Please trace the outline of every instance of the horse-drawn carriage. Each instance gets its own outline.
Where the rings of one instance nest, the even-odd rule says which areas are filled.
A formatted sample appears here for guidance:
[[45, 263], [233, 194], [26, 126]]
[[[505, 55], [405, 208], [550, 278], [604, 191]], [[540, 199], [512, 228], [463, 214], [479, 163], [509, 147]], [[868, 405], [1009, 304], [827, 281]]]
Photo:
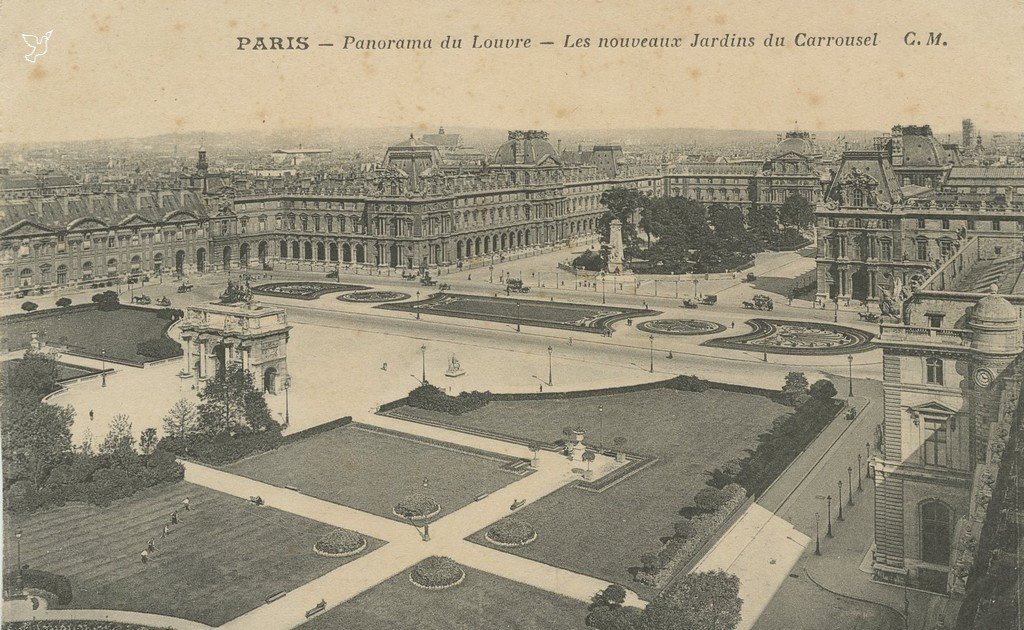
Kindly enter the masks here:
[[699, 305], [695, 300], [687, 298], [683, 300], [682, 305], [683, 308], [692, 309], [697, 309]]
[[874, 313], [870, 312], [858, 312], [858, 315], [861, 320], [872, 323], [877, 323], [881, 321], [881, 314]]
[[181, 282], [183, 283], [178, 286], [177, 291], [179, 293], [184, 293], [191, 292], [194, 288], [192, 284], [185, 282]]
[[700, 304], [707, 306], [714, 306], [717, 302], [717, 295], [707, 295], [700, 299]]
[[507, 293], [525, 293], [529, 292], [529, 287], [525, 285], [521, 279], [517, 278], [507, 278], [506, 283]]
[[151, 304], [152, 300], [148, 295], [142, 294], [132, 296], [131, 300], [133, 304], [138, 304], [147, 305]]
[[743, 301], [742, 306], [747, 309], [757, 310], [772, 311], [774, 307], [773, 300], [765, 294], [754, 294], [752, 301]]

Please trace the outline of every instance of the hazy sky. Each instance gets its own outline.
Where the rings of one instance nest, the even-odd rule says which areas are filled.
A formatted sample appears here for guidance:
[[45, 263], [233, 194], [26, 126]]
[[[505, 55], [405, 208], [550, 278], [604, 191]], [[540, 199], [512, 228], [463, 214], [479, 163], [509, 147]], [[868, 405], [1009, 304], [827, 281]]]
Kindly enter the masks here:
[[[660, 1], [525, 1], [275, 2], [203, 0], [148, 2], [5, 0], [0, 4], [1, 142], [140, 136], [177, 131], [234, 131], [264, 128], [402, 126], [426, 132], [439, 125], [545, 129], [651, 127], [785, 129], [797, 121], [802, 129], [884, 129], [894, 124], [930, 123], [938, 132], [958, 130], [961, 118], [970, 117], [984, 130], [1024, 130], [1024, 3], [1018, 0], [700, 2]], [[344, 51], [345, 35], [361, 38], [433, 38], [433, 51]], [[445, 34], [461, 37], [466, 48], [472, 37], [531, 37], [534, 47], [524, 50], [440, 50]], [[878, 31], [878, 48], [796, 48], [795, 34], [868, 35]], [[684, 46], [676, 49], [613, 50], [596, 48], [597, 37], [679, 36]], [[236, 37], [309, 36], [312, 47], [304, 51], [236, 51]], [[719, 37], [730, 34], [756, 38], [753, 48], [690, 48], [695, 33]], [[41, 34], [53, 29], [48, 52], [34, 64], [26, 62], [21, 33]], [[941, 32], [948, 46], [904, 46], [905, 32]], [[590, 49], [562, 47], [566, 35], [592, 38]], [[764, 48], [761, 43], [770, 32], [787, 38], [786, 48]]]

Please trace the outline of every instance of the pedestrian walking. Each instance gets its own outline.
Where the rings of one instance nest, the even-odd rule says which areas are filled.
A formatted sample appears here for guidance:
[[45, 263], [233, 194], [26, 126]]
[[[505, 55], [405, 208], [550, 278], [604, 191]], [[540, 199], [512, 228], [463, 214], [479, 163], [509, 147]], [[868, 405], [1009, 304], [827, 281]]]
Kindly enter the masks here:
[[189, 497], [185, 497], [182, 502], [184, 507], [185, 511], [189, 511], [191, 510], [190, 501]]
[[162, 538], [164, 538], [168, 536], [170, 532], [169, 527], [166, 523], [163, 527], [162, 534]]
[[154, 539], [150, 539], [147, 545], [147, 551], [150, 553], [154, 553], [156, 550], [155, 543]]
[[736, 322], [732, 321], [730, 327], [730, 328], [734, 328], [735, 327], [735, 323]]
[[172, 524], [178, 524], [178, 518], [177, 511], [172, 511], [170, 518], [171, 525]]
[[428, 481], [427, 477], [424, 477], [422, 483], [422, 485], [425, 489], [428, 485]]
[[146, 549], [141, 552], [141, 561], [144, 565], [148, 562], [149, 558], [149, 553]]
[[92, 422], [94, 419], [94, 411], [91, 409], [90, 408], [88, 416], [89, 415], [90, 422]]

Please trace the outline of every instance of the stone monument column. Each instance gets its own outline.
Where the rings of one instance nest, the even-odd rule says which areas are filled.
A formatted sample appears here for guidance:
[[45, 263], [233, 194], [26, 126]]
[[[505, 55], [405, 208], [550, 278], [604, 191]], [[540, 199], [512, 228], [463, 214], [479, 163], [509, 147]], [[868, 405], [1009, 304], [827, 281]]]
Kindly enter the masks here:
[[609, 250], [608, 271], [611, 273], [622, 273], [624, 258], [622, 232], [622, 222], [617, 219], [613, 219], [610, 224], [609, 239]]

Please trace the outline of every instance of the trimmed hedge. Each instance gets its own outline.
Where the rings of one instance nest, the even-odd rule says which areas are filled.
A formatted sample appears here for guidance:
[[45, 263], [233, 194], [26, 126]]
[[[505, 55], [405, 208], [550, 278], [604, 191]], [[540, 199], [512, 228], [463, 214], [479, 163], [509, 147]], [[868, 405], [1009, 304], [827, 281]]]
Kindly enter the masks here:
[[721, 490], [706, 488], [698, 492], [698, 496], [706, 490], [713, 490], [716, 494], [717, 508], [713, 511], [705, 512], [690, 519], [685, 526], [681, 525], [684, 521], [677, 523], [677, 534], [666, 541], [657, 553], [644, 554], [642, 561], [645, 566], [636, 572], [636, 581], [649, 586], [660, 587], [676, 572], [677, 567], [689, 561], [694, 554], [714, 536], [729, 518], [747, 499], [747, 491], [739, 485], [733, 484]]
[[411, 391], [405, 402], [410, 406], [426, 410], [447, 413], [451, 415], [459, 415], [484, 407], [492, 398], [491, 392], [462, 392], [456, 396], [449, 396], [441, 389], [428, 383], [424, 384]]
[[212, 465], [224, 465], [250, 455], [274, 449], [284, 442], [279, 430], [269, 430], [258, 433], [243, 433], [233, 436], [226, 434], [214, 436], [194, 436], [183, 441], [179, 438], [168, 436], [160, 440], [158, 448], [165, 449], [180, 456], [189, 458]]
[[818, 435], [834, 418], [843, 406], [843, 402], [833, 399], [807, 397], [797, 409], [776, 419], [769, 431], [761, 434], [756, 449], [743, 459], [711, 471], [710, 485], [720, 488], [732, 483], [738, 483], [759, 497], [778, 476]]
[[[73, 598], [71, 582], [67, 577], [45, 571], [33, 569], [26, 569], [21, 572], [21, 585], [23, 589], [37, 589], [54, 595], [56, 599], [53, 603], [63, 606], [70, 604]], [[17, 569], [3, 574], [3, 588], [5, 592], [16, 592], [19, 581], [19, 573]]]

